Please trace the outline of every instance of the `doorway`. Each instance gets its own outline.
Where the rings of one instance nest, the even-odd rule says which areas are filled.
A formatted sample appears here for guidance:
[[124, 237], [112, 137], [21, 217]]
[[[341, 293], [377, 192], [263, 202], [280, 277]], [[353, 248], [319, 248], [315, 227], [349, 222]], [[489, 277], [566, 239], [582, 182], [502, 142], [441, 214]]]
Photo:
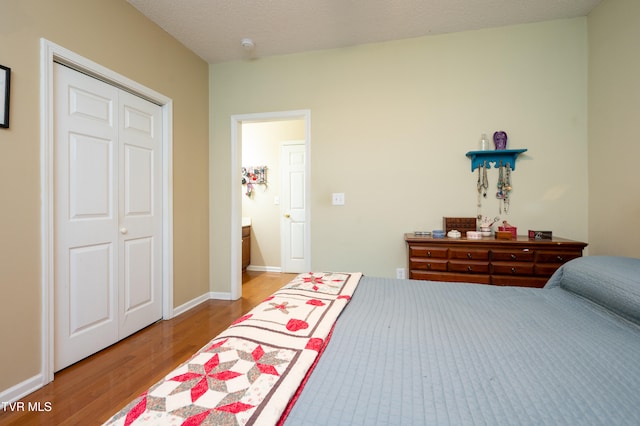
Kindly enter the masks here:
[[[249, 122], [242, 122], [242, 213], [243, 225], [250, 224], [250, 246], [243, 248], [243, 257], [252, 248], [248, 270], [264, 272], [282, 272], [297, 273], [307, 271], [305, 260], [307, 254], [304, 248], [306, 217], [305, 188], [304, 183], [306, 171], [305, 162], [305, 121], [301, 119]], [[296, 146], [294, 153], [290, 148], [284, 153], [283, 148]]]
[[[233, 180], [232, 191], [232, 227], [231, 250], [232, 255], [231, 264], [231, 299], [234, 300], [242, 296], [241, 247], [242, 198], [246, 196], [246, 189], [240, 187], [242, 167], [249, 164], [243, 164], [243, 126], [260, 123], [276, 123], [284, 121], [300, 120], [302, 124], [302, 138], [300, 142], [303, 146], [304, 168], [303, 178], [300, 182], [303, 200], [306, 207], [302, 213], [302, 217], [299, 223], [305, 225], [295, 228], [301, 230], [298, 251], [304, 253], [304, 257], [300, 260], [301, 270], [309, 270], [311, 262], [310, 219], [311, 215], [310, 206], [310, 112], [306, 110], [238, 115], [232, 116], [232, 176], [238, 178]], [[276, 216], [276, 228], [280, 229], [280, 220], [286, 213], [281, 212], [281, 204], [282, 198], [279, 193], [269, 194], [268, 199], [273, 211], [277, 211]], [[280, 179], [280, 170], [269, 170], [269, 179], [275, 175]], [[280, 232], [275, 238], [279, 244], [281, 239]], [[278, 256], [278, 268], [282, 268], [280, 256]], [[280, 147], [278, 144], [277, 150], [279, 159], [280, 153]], [[252, 224], [256, 222], [251, 218]], [[278, 246], [278, 252], [282, 251]], [[256, 192], [261, 190], [257, 187]]]
[[[59, 63], [101, 81], [124, 90], [160, 107], [161, 125], [158, 129], [162, 136], [160, 164], [156, 165], [161, 170], [160, 191], [161, 203], [155, 206], [161, 210], [161, 219], [159, 225], [161, 232], [161, 240], [159, 252], [161, 291], [161, 311], [163, 320], [173, 316], [173, 251], [172, 228], [173, 216], [171, 183], [173, 179], [172, 174], [172, 100], [100, 65], [45, 39], [41, 39], [41, 79], [42, 83], [40, 92], [42, 117], [41, 129], [42, 187], [42, 288], [42, 341], [40, 386], [53, 381], [55, 360], [54, 350], [55, 332], [55, 281], [57, 273], [55, 247], [55, 177], [54, 121], [55, 113], [54, 82], [54, 63]], [[140, 246], [133, 248], [140, 253]], [[126, 233], [120, 228], [119, 233]], [[137, 156], [138, 161], [144, 157]]]

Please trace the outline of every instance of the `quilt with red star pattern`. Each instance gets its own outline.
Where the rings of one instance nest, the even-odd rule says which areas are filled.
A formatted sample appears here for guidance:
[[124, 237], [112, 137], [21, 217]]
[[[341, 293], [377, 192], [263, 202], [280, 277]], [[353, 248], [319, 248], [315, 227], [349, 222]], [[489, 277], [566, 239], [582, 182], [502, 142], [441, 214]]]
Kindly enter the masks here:
[[263, 425], [276, 424], [323, 347], [338, 316], [350, 299], [361, 277], [361, 273], [306, 273], [299, 275], [245, 315], [236, 320], [232, 325], [212, 340], [187, 361], [178, 367], [108, 420], [104, 425], [126, 425], [149, 424], [176, 425]]

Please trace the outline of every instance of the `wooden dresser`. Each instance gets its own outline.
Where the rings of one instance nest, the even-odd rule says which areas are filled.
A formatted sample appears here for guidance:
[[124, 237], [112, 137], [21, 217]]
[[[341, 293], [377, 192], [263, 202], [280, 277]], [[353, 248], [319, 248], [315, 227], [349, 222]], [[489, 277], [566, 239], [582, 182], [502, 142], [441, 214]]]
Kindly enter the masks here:
[[551, 240], [532, 240], [525, 236], [520, 236], [515, 240], [499, 240], [487, 237], [477, 240], [462, 238], [457, 239], [416, 236], [411, 233], [405, 235], [409, 256], [409, 278], [421, 280], [470, 282], [498, 285], [510, 285], [532, 287], [543, 287], [551, 275], [564, 263], [572, 259], [582, 256], [582, 252], [587, 243], [558, 238]]

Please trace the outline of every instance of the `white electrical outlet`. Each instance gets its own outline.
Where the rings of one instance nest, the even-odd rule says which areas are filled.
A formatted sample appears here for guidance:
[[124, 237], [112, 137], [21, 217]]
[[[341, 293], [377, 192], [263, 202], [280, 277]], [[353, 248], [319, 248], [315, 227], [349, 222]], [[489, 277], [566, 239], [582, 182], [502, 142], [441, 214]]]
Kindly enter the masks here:
[[396, 271], [396, 278], [399, 279], [406, 279], [406, 272], [405, 268], [397, 268]]
[[345, 194], [343, 193], [333, 193], [332, 196], [332, 205], [344, 205], [345, 203]]

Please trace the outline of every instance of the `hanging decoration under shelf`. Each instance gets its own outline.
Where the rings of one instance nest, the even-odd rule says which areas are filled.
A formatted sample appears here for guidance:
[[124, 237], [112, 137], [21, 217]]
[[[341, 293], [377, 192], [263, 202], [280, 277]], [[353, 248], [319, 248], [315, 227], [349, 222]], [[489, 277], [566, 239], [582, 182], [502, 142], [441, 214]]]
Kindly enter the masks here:
[[496, 194], [496, 198], [500, 201], [499, 206], [499, 213], [502, 214], [503, 213], [508, 214], [510, 199], [510, 193], [512, 189], [511, 180], [511, 167], [510, 163], [506, 163], [504, 166], [501, 160], [499, 163], [499, 175], [497, 185], [498, 191]]
[[478, 197], [477, 201], [478, 215], [480, 215], [480, 211], [482, 204], [482, 197], [485, 198], [487, 197], [487, 192], [489, 184], [488, 181], [486, 160], [484, 164], [478, 167], [478, 176], [477, 185]]
[[253, 193], [254, 189], [254, 185], [258, 184], [267, 185], [267, 166], [249, 166], [247, 167], [242, 167], [242, 184], [247, 186], [245, 194], [246, 196], [251, 197]]

